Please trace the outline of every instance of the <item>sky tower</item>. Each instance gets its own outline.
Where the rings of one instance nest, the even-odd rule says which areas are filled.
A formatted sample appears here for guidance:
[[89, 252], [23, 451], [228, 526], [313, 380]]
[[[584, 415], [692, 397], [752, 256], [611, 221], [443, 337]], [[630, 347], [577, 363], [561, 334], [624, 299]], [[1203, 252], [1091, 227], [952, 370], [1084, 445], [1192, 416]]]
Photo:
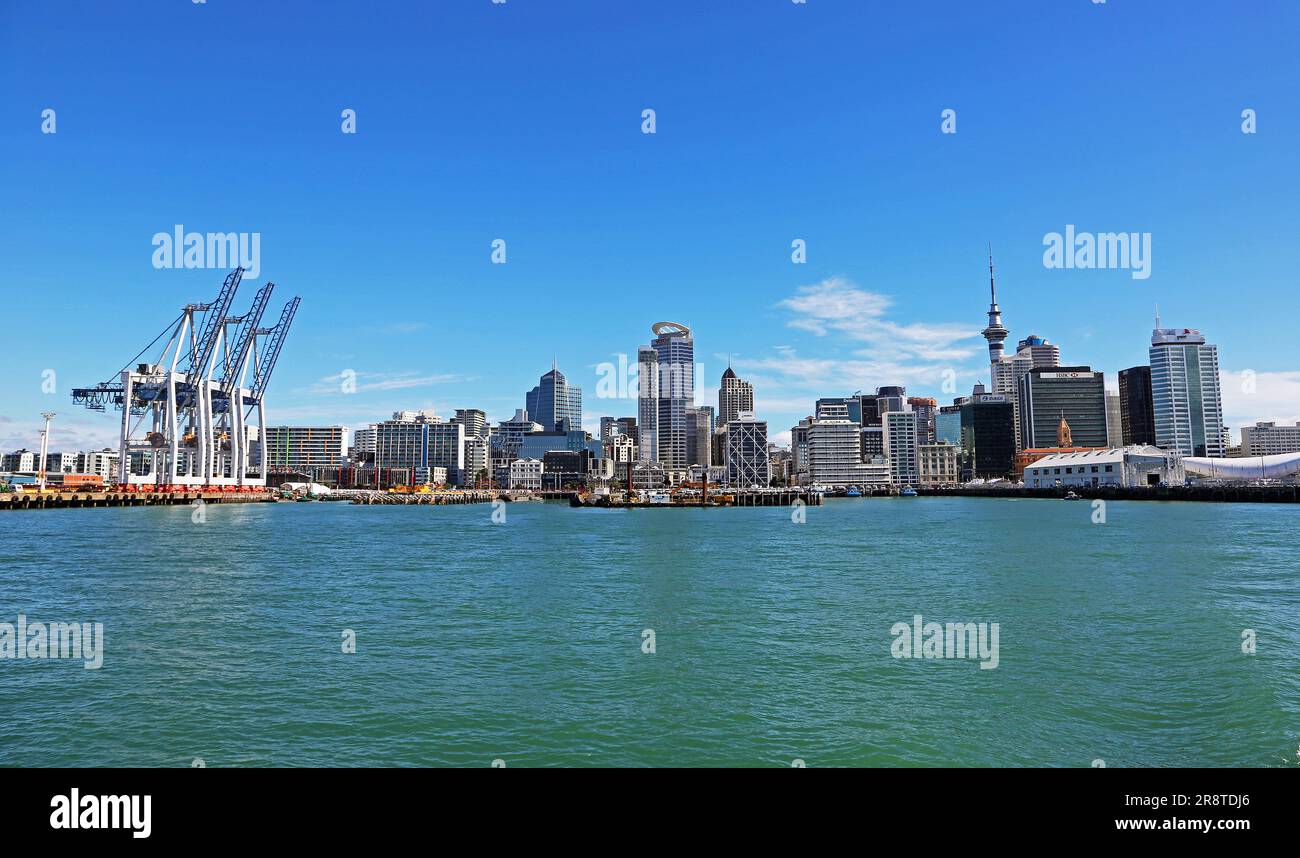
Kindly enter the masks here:
[[991, 301], [988, 313], [988, 325], [981, 333], [988, 342], [989, 355], [991, 365], [996, 365], [1004, 355], [1004, 341], [1008, 338], [1009, 330], [1002, 325], [1000, 308], [997, 303], [994, 276], [994, 268], [990, 245], [989, 254], [990, 296]]

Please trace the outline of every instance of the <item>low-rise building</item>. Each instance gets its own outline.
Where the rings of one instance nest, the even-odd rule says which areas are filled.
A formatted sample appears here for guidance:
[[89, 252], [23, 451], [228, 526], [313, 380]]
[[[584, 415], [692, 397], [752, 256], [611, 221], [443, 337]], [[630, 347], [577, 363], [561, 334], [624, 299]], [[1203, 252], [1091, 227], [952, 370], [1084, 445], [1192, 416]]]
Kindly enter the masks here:
[[1057, 453], [1038, 460], [1025, 470], [1024, 481], [1028, 488], [1117, 486], [1127, 488], [1162, 485], [1182, 485], [1186, 477], [1182, 455], [1174, 452], [1164, 451], [1152, 446], [1132, 446], [1128, 447], [1095, 449], [1078, 452]]
[[961, 448], [957, 445], [945, 442], [920, 445], [918, 449], [918, 463], [919, 485], [926, 487], [937, 487], [957, 485], [960, 481]]
[[509, 465], [510, 475], [509, 488], [514, 489], [521, 489], [537, 491], [541, 491], [544, 466], [542, 460], [529, 458], [515, 460]]
[[1255, 456], [1274, 455], [1300, 452], [1300, 421], [1294, 426], [1278, 425], [1274, 422], [1258, 422], [1252, 427], [1241, 427], [1241, 456]]

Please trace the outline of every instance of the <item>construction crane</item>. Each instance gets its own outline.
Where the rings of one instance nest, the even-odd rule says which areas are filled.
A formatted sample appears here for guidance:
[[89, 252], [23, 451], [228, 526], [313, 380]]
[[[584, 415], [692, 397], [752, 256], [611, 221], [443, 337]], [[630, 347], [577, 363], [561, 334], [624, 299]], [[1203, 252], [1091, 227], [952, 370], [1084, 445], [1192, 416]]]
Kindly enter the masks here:
[[[259, 328], [275, 284], [267, 283], [258, 291], [248, 311], [240, 315], [229, 314], [244, 272], [238, 267], [227, 276], [214, 301], [185, 305], [176, 319], [117, 374], [118, 378], [73, 391], [73, 402], [102, 413], [110, 403], [123, 411], [120, 439], [120, 482], [129, 486], [264, 486], [266, 469], [264, 464], [256, 478], [249, 476], [245, 414], [254, 399], [243, 383], [250, 363], [257, 364], [259, 348], [265, 353], [265, 339], [276, 329]], [[135, 363], [166, 336], [167, 340], [154, 363]], [[261, 373], [262, 382], [256, 400], [264, 438], [265, 428], [261, 402], [269, 373]], [[132, 454], [144, 464], [132, 469]], [[282, 332], [274, 349], [277, 356], [283, 341]]]

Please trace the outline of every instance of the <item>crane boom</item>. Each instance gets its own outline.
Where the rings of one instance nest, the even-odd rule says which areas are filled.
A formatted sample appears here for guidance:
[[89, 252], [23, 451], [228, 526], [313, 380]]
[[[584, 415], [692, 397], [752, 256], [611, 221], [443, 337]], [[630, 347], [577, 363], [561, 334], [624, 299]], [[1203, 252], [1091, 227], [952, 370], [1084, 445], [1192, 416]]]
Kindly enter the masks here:
[[202, 333], [196, 341], [196, 349], [191, 354], [189, 367], [187, 373], [189, 383], [196, 389], [206, 371], [215, 349], [217, 338], [243, 275], [243, 267], [236, 267], [227, 277], [217, 298], [213, 303], [202, 307], [208, 311]]
[[225, 353], [234, 361], [226, 366], [221, 379], [222, 389], [228, 396], [238, 384], [244, 373], [249, 350], [248, 346], [258, 328], [275, 286], [274, 282], [267, 282], [256, 294], [249, 310], [243, 317], [232, 344]]
[[280, 321], [272, 329], [260, 329], [258, 333], [266, 333], [268, 337], [263, 346], [260, 358], [255, 366], [253, 385], [249, 397], [255, 401], [260, 401], [269, 382], [283, 344], [300, 302], [300, 297], [296, 296], [284, 305]]

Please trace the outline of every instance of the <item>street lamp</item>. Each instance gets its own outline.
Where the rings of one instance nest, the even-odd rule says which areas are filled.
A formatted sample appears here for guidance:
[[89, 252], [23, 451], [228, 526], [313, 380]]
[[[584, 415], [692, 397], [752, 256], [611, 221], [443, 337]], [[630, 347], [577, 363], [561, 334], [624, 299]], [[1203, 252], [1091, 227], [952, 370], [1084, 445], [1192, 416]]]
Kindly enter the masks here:
[[40, 454], [38, 490], [44, 492], [46, 485], [46, 468], [49, 436], [51, 423], [56, 414], [53, 412], [43, 412], [42, 417], [44, 418], [45, 424], [42, 434]]

